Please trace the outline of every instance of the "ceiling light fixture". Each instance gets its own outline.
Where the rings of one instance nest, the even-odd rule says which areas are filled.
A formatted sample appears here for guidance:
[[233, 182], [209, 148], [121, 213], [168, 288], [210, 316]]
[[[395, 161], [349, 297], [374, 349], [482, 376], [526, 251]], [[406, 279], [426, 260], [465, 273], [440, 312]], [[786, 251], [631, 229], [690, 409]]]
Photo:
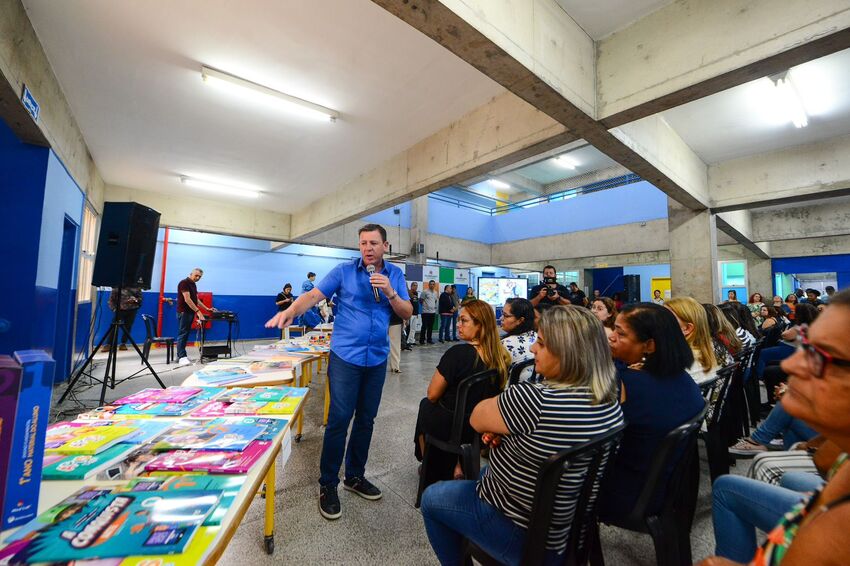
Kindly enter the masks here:
[[334, 123], [340, 116], [339, 112], [300, 98], [282, 92], [222, 71], [205, 66], [201, 66], [201, 77], [207, 84], [217, 84], [221, 86], [238, 86], [242, 92], [247, 94], [249, 92], [264, 95], [284, 104], [289, 108], [307, 116], [320, 118]]
[[806, 113], [799, 94], [792, 81], [788, 71], [770, 77], [776, 89], [776, 98], [779, 106], [787, 119], [793, 123], [796, 128], [802, 128], [808, 126], [808, 117]]
[[576, 160], [566, 155], [562, 155], [554, 159], [554, 162], [559, 165], [568, 169], [575, 170], [579, 164]]
[[184, 176], [179, 176], [181, 183], [187, 186], [228, 195], [247, 198], [258, 198], [261, 194], [259, 190], [255, 189], [242, 188], [231, 185], [225, 184]]
[[499, 189], [510, 189], [511, 185], [503, 181], [501, 181], [497, 179], [490, 179], [489, 181], [492, 186]]

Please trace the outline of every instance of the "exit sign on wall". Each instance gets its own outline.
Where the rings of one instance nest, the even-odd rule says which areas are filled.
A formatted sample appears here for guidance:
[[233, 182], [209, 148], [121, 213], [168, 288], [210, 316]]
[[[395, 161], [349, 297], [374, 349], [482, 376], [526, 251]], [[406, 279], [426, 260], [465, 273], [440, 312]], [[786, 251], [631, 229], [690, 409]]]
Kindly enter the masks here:
[[40, 107], [35, 98], [29, 90], [26, 85], [24, 85], [21, 100], [23, 105], [35, 122], [38, 122]]

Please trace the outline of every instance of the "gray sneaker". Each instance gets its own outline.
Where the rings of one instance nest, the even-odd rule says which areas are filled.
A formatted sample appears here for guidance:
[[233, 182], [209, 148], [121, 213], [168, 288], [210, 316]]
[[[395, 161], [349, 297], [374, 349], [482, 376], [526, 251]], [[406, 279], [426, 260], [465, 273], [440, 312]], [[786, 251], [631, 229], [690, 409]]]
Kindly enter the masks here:
[[737, 443], [729, 448], [729, 453], [741, 456], [752, 457], [759, 453], [768, 451], [768, 447], [756, 442], [750, 438], [746, 437], [740, 439]]

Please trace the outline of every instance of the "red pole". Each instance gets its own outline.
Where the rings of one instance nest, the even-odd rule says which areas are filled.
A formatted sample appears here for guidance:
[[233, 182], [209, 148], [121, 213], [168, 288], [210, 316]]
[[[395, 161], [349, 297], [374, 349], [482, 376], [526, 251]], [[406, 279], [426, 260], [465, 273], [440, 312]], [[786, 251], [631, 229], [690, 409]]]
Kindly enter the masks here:
[[157, 328], [157, 336], [162, 336], [163, 308], [165, 284], [166, 272], [167, 256], [169, 236], [169, 228], [165, 226], [164, 234], [161, 276], [158, 305]]

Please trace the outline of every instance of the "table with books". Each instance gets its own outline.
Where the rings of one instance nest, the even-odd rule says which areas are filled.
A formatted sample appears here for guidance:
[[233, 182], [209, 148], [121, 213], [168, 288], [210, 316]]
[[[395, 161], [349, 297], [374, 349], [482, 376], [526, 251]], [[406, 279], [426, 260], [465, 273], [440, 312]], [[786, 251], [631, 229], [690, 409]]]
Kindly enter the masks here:
[[211, 387], [174, 387], [144, 390], [79, 416], [75, 421], [52, 424], [46, 434], [38, 518], [0, 534], [0, 564], [71, 562], [82, 565], [97, 559], [97, 566], [213, 564], [218, 560], [254, 498], [265, 487], [265, 547], [270, 555], [274, 549], [274, 504], [277, 456], [285, 461], [291, 449], [291, 422], [300, 415], [308, 389], [289, 387], [233, 388]]

